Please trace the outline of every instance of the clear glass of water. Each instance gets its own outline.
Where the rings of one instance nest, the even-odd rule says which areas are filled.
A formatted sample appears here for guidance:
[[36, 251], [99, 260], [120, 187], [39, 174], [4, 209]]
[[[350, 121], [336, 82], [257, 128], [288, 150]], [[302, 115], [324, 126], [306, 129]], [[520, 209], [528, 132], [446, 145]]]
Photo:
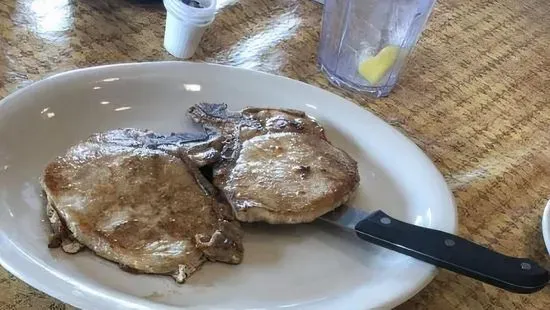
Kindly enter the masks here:
[[318, 60], [320, 68], [331, 82], [338, 86], [372, 94], [378, 97], [387, 96], [396, 84], [401, 70], [407, 57], [415, 45], [429, 17], [436, 0], [325, 0], [322, 29], [318, 56]]

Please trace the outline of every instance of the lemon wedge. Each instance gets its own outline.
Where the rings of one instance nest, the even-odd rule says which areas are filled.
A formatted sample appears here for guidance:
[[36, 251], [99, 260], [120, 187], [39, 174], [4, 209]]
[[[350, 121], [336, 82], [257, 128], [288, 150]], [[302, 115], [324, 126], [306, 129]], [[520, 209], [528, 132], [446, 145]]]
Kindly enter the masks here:
[[363, 77], [372, 84], [376, 84], [385, 76], [388, 71], [393, 65], [397, 59], [399, 52], [400, 48], [394, 45], [390, 45], [385, 47], [375, 56], [367, 59], [363, 61], [359, 64], [358, 71], [361, 75]]

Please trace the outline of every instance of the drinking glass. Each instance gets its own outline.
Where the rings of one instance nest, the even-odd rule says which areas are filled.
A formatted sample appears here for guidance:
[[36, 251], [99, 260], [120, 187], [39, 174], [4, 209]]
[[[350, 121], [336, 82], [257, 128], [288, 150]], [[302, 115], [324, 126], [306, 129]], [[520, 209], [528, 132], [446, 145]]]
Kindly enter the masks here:
[[401, 70], [407, 57], [415, 45], [429, 17], [436, 0], [325, 0], [321, 35], [318, 56], [319, 67], [333, 84], [350, 89], [375, 95], [376, 97], [387, 96], [396, 84]]

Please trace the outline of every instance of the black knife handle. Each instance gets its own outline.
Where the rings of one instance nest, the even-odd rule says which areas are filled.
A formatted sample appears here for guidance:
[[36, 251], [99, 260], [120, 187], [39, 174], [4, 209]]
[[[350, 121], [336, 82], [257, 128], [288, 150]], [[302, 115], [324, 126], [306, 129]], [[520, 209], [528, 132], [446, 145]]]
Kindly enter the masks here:
[[533, 261], [528, 259], [511, 257], [498, 253], [472, 242], [451, 234], [437, 230], [422, 227], [406, 223], [395, 219], [380, 211], [375, 211], [355, 226], [357, 234], [360, 238], [383, 247], [396, 251], [442, 268], [470, 277], [515, 293], [531, 293], [541, 290], [549, 281], [549, 272]]

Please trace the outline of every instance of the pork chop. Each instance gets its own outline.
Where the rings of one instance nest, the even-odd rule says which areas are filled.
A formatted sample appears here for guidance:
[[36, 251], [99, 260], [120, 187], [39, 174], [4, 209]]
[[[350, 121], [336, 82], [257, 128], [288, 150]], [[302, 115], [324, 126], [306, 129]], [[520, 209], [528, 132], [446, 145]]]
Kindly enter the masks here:
[[237, 219], [246, 222], [264, 221], [273, 224], [286, 223], [290, 224], [309, 222], [347, 202], [359, 184], [359, 176], [357, 164], [347, 153], [328, 142], [323, 129], [318, 123], [303, 112], [294, 110], [249, 108], [238, 112], [227, 111], [227, 105], [202, 103], [191, 108], [189, 114], [193, 120], [225, 137], [221, 158], [213, 167], [213, 184], [221, 189], [232, 206]]
[[[221, 147], [221, 136], [216, 136], [211, 133], [204, 132], [186, 133], [173, 133], [169, 135], [162, 135], [149, 130], [145, 130], [132, 128], [122, 128], [94, 134], [87, 139], [87, 142], [109, 145], [138, 148], [145, 148], [162, 150], [177, 157], [187, 155], [197, 166], [201, 167], [213, 163], [219, 159]], [[84, 246], [79, 244], [71, 235], [53, 207], [51, 199], [46, 199], [47, 210], [47, 214], [52, 230], [52, 234], [50, 238], [49, 246], [54, 248], [61, 246], [64, 251], [71, 254], [75, 253], [84, 248]]]
[[[184, 152], [195, 147], [182, 147], [184, 139], [173, 135], [169, 138], [146, 131], [124, 129], [94, 135], [87, 140], [74, 146], [47, 166], [42, 179], [42, 186], [47, 196], [50, 221], [59, 238], [51, 246], [61, 245], [66, 252], [77, 252], [81, 244], [103, 258], [116, 262], [126, 270], [145, 273], [173, 275], [178, 282], [182, 282], [206, 260], [237, 264], [241, 262], [243, 254], [242, 231], [239, 224], [235, 221], [229, 205], [220, 201], [215, 189], [201, 174], [196, 166]], [[191, 139], [187, 136], [188, 143], [198, 143], [200, 139]]]

